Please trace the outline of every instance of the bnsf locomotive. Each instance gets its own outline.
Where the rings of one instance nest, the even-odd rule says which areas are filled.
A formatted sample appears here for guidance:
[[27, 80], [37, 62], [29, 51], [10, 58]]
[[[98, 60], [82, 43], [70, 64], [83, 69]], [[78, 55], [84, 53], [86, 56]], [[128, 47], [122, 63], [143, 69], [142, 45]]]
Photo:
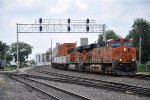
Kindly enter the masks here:
[[101, 42], [101, 43], [87, 45], [76, 47], [76, 44], [74, 43], [65, 43], [57, 46], [53, 51], [52, 67], [54, 68], [65, 69], [69, 69], [81, 71], [95, 72], [106, 73], [111, 73], [121, 75], [135, 75], [136, 71], [136, 50], [132, 45], [132, 40], [119, 38], [120, 39], [110, 39], [105, 42]]

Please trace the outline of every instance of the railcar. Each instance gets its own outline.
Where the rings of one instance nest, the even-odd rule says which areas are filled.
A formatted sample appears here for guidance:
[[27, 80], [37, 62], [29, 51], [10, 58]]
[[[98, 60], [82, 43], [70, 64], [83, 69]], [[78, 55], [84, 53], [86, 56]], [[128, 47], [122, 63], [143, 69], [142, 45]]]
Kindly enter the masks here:
[[[132, 40], [120, 38], [116, 39], [110, 39], [105, 42], [102, 42], [94, 44], [87, 45], [76, 47], [76, 44], [71, 43], [58, 45], [61, 47], [58, 51], [58, 54], [53, 56], [52, 67], [62, 69], [68, 69], [80, 71], [96, 72], [103, 73], [111, 73], [119, 75], [135, 75], [137, 69], [136, 68], [136, 50], [133, 46], [132, 44]], [[62, 48], [64, 48], [66, 49], [62, 49]]]

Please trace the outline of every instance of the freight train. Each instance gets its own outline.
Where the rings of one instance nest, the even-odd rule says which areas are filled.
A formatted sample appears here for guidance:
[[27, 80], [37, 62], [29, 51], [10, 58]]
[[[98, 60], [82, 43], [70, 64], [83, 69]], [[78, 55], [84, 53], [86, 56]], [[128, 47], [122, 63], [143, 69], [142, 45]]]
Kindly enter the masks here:
[[110, 39], [105, 42], [101, 42], [93, 44], [76, 47], [76, 43], [65, 43], [57, 46], [53, 52], [55, 52], [55, 54], [53, 54], [52, 63], [52, 67], [54, 68], [65, 69], [69, 69], [79, 71], [97, 72], [102, 73], [111, 73], [119, 75], [127, 75], [131, 76], [136, 74], [136, 69], [137, 71], [136, 64], [136, 50], [132, 45], [132, 40], [128, 39], [119, 38], [117, 39]]

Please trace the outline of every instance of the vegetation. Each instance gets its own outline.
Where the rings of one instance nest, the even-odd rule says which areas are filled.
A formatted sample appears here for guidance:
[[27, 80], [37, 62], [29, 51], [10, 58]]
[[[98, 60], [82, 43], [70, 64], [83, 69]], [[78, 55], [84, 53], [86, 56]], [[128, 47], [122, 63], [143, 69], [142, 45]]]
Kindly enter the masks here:
[[145, 72], [146, 70], [146, 65], [144, 64], [142, 64], [138, 66], [137, 69], [138, 72]]
[[147, 63], [145, 62], [150, 61], [150, 51], [149, 53], [150, 45], [150, 23], [144, 19], [141, 18], [139, 19], [134, 20], [134, 24], [132, 26], [131, 32], [130, 30], [129, 33], [126, 37], [127, 38], [132, 38], [133, 40], [133, 44], [137, 51], [137, 58], [138, 60], [139, 52], [139, 40], [141, 37], [141, 52], [142, 50], [141, 58], [141, 62], [143, 63]]
[[[5, 52], [6, 54], [6, 60], [7, 62], [5, 63], [9, 64], [9, 66], [5, 66], [4, 68], [5, 70], [16, 69], [16, 66], [12, 66], [8, 63], [14, 59], [16, 63], [17, 59], [17, 50], [16, 52], [17, 47], [17, 43], [12, 43], [12, 45], [10, 46], [6, 44], [1, 41], [0, 42], [0, 59], [5, 60]], [[28, 59], [29, 54], [33, 53], [32, 52], [32, 46], [28, 44], [23, 42], [19, 42], [18, 47], [19, 45], [19, 57], [20, 65], [21, 67], [23, 62], [24, 64], [27, 58]]]
[[6, 66], [5, 65], [4, 70], [8, 71], [11, 70], [16, 70], [17, 66]]
[[150, 72], [138, 72], [138, 74], [149, 75], [150, 75]]
[[[25, 60], [28, 59], [29, 54], [33, 53], [32, 52], [32, 48], [34, 48], [32, 46], [28, 44], [23, 42], [19, 42], [18, 45], [19, 49], [18, 47], [19, 51], [19, 56], [20, 66], [23, 66], [22, 62], [23, 63], [25, 63]], [[15, 63], [17, 60], [17, 56], [16, 51], [17, 47], [17, 43], [13, 43], [11, 47], [11, 51], [14, 58], [15, 58]]]
[[1, 40], [0, 43], [0, 59], [5, 59], [5, 52], [6, 54], [7, 63], [10, 63], [8, 62], [12, 61], [13, 57], [11, 53], [9, 52], [11, 52], [11, 48], [5, 43], [4, 44]]
[[[106, 30], [106, 40], [110, 39], [119, 38], [121, 37], [112, 30], [108, 30], [107, 32]], [[99, 42], [103, 41], [103, 34], [99, 34], [98, 41]]]

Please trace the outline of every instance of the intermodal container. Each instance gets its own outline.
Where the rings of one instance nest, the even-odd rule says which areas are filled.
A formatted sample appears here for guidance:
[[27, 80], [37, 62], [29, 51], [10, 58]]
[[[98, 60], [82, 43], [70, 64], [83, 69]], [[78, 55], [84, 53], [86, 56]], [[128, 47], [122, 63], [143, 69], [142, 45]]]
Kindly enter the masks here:
[[76, 47], [76, 43], [65, 43], [58, 46], [58, 56], [65, 56], [67, 54], [67, 50], [70, 48], [75, 48]]

